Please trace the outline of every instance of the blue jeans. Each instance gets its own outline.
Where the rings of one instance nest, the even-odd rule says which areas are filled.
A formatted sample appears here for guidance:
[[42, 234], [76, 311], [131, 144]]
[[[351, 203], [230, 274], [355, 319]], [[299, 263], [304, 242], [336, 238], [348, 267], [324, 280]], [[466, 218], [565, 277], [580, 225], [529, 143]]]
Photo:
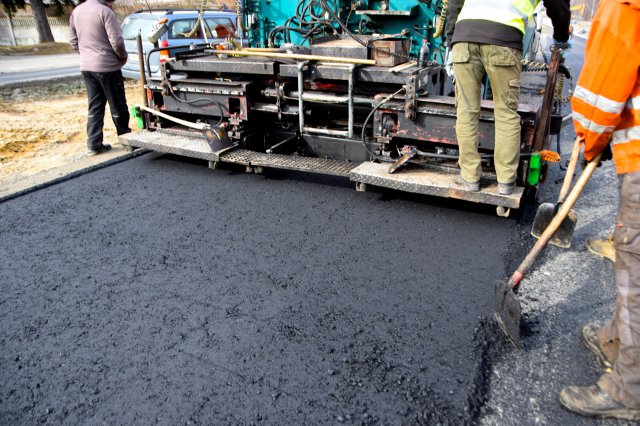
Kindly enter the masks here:
[[95, 151], [101, 148], [103, 141], [103, 130], [105, 110], [106, 103], [109, 103], [112, 118], [118, 135], [132, 132], [128, 124], [130, 118], [125, 96], [124, 83], [121, 70], [109, 72], [100, 72], [82, 71], [85, 85], [87, 90], [88, 102], [87, 143], [88, 149]]

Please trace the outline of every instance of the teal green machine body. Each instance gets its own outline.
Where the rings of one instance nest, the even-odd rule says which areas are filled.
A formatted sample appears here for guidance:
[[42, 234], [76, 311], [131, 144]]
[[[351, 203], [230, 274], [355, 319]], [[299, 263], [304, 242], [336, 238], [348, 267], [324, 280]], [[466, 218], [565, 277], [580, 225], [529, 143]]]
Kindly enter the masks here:
[[[429, 59], [438, 62], [444, 62], [444, 50], [443, 11], [447, 2], [440, 0], [358, 0], [353, 2], [342, 0], [325, 0], [327, 4], [354, 35], [391, 34], [403, 34], [410, 39], [412, 56], [417, 56], [420, 48], [426, 39], [430, 52]], [[341, 31], [340, 26], [324, 8], [319, 0], [244, 0], [239, 6], [242, 24], [252, 47], [276, 47], [287, 42], [299, 45], [309, 45], [313, 37], [331, 34], [335, 31]], [[314, 28], [314, 33], [305, 38], [310, 28]]]

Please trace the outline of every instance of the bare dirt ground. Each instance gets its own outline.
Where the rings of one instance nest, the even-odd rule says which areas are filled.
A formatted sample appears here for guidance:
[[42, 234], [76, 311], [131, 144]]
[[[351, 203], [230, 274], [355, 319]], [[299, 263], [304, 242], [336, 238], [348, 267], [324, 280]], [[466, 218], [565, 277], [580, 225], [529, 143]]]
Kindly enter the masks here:
[[[25, 180], [61, 167], [81, 163], [87, 158], [86, 137], [87, 102], [85, 89], [81, 80], [73, 80], [68, 82], [15, 88], [0, 89], [0, 195], [13, 192], [21, 187]], [[118, 140], [108, 107], [105, 118], [104, 141], [117, 147]], [[135, 83], [127, 83], [126, 88], [128, 102], [131, 106], [138, 101]], [[130, 126], [135, 129], [135, 120], [131, 119]], [[115, 149], [113, 153], [118, 153], [121, 149]]]

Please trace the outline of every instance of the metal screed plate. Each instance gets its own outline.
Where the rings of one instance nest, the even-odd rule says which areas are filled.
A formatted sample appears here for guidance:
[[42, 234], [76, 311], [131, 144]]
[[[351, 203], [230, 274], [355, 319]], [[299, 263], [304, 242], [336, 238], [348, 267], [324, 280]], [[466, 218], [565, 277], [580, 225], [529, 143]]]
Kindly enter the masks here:
[[510, 208], [518, 209], [525, 188], [517, 186], [511, 195], [501, 195], [497, 193], [497, 183], [494, 179], [484, 176], [481, 185], [481, 192], [471, 192], [464, 189], [457, 173], [447, 173], [440, 169], [416, 168], [404, 168], [393, 174], [388, 174], [389, 164], [368, 162], [354, 163], [328, 159], [278, 154], [270, 154], [235, 148], [213, 152], [204, 138], [192, 132], [140, 131], [119, 136], [124, 145], [143, 148], [155, 151], [212, 161], [230, 163], [256, 167], [274, 168], [348, 177], [355, 182], [409, 192], [456, 199]]

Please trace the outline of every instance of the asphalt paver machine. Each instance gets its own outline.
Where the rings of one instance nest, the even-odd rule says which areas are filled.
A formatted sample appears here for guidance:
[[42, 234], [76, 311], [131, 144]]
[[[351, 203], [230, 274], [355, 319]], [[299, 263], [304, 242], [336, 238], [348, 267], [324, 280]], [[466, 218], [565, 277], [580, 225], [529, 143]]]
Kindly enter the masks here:
[[[553, 50], [548, 63], [524, 63], [523, 77], [519, 110], [522, 125], [521, 153], [516, 190], [510, 195], [499, 195], [493, 166], [494, 128], [490, 83], [485, 84], [479, 127], [479, 149], [483, 157], [482, 191], [467, 192], [460, 182], [457, 165], [458, 149], [455, 133], [456, 112], [453, 83], [444, 70], [445, 49], [443, 45], [447, 0], [243, 0], [238, 2], [238, 29], [222, 42], [193, 45], [161, 63], [160, 75], [150, 76], [145, 62], [162, 47], [139, 54], [144, 102], [133, 109], [141, 131], [121, 136], [123, 145], [206, 160], [212, 168], [222, 163], [240, 164], [252, 173], [275, 168], [342, 176], [355, 182], [357, 190], [364, 190], [369, 185], [494, 205], [499, 215], [507, 215], [512, 208], [519, 208], [528, 191], [536, 188], [544, 179], [548, 156], [541, 155], [561, 129], [562, 77], [559, 52]], [[197, 24], [206, 35], [215, 33], [201, 19]], [[153, 31], [175, 31], [158, 25]]]

